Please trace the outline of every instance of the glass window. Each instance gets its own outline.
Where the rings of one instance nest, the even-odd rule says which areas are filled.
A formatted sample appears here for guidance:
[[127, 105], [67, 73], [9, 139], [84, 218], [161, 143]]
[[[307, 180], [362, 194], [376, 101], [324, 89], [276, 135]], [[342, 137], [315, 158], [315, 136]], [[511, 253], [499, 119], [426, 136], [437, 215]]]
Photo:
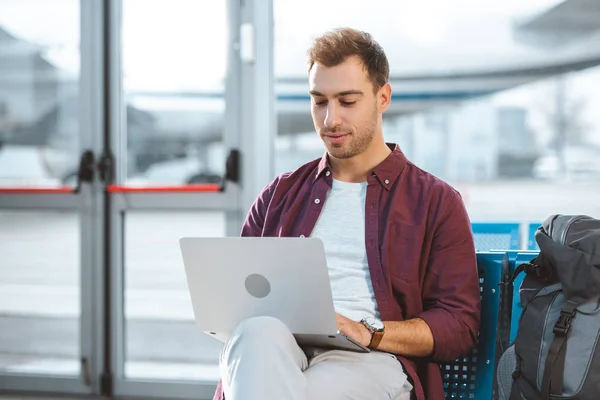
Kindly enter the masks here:
[[199, 183], [220, 183], [224, 173], [225, 159], [223, 144], [223, 129], [225, 106], [224, 95], [227, 60], [228, 27], [225, 1], [201, 2], [194, 0], [176, 0], [160, 1], [124, 0], [123, 5], [123, 83], [126, 106], [127, 137], [126, 184], [147, 186]]
[[74, 184], [79, 152], [79, 119], [78, 115], [79, 75], [79, 0], [0, 0], [0, 187], [45, 186], [53, 187], [68, 184]]
[[13, 373], [63, 375], [76, 376], [80, 371], [80, 235], [78, 214], [71, 212], [0, 212], [0, 294], [0, 372]]
[[125, 227], [125, 295], [126, 341], [125, 372], [126, 378], [151, 379], [218, 380], [218, 358], [222, 344], [201, 331], [196, 325], [178, 242], [178, 237], [193, 236], [221, 237], [225, 235], [225, 212], [135, 212], [126, 212]]
[[391, 106], [384, 116], [383, 130], [386, 140], [398, 143], [409, 159], [419, 166], [449, 182], [461, 191], [472, 219], [490, 221], [540, 222], [552, 213], [586, 213], [600, 217], [600, 117], [596, 111], [600, 105], [600, 95], [595, 88], [600, 87], [600, 26], [600, 6], [578, 7], [577, 2], [565, 1], [565, 6], [555, 7], [561, 0], [486, 2], [474, 0], [447, 1], [431, 0], [410, 3], [376, 0], [364, 7], [357, 1], [293, 1], [275, 0], [275, 68], [278, 118], [279, 122], [275, 162], [277, 173], [290, 170], [322, 154], [324, 149], [311, 120], [305, 54], [315, 37], [333, 28], [346, 26], [368, 31], [384, 47], [390, 63], [390, 81], [393, 93]]

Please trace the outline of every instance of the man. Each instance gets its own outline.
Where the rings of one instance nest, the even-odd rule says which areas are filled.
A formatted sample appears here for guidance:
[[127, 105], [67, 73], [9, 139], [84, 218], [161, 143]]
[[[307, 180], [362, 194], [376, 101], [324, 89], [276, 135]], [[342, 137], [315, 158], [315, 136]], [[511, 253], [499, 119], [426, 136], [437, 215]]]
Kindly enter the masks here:
[[327, 150], [324, 156], [273, 180], [256, 199], [242, 229], [242, 236], [267, 236], [320, 237], [324, 242], [339, 330], [374, 350], [366, 354], [347, 351], [300, 348], [285, 325], [275, 318], [259, 317], [242, 322], [225, 345], [220, 360], [221, 381], [214, 399], [240, 400], [244, 399], [329, 400], [444, 399], [440, 370], [437, 362], [453, 360], [470, 352], [475, 344], [480, 318], [480, 298], [474, 246], [469, 220], [459, 193], [448, 185], [409, 162], [397, 146], [385, 143], [382, 130], [382, 115], [390, 104], [389, 66], [384, 50], [366, 33], [350, 29], [337, 29], [317, 39], [309, 52], [309, 81], [314, 125]]

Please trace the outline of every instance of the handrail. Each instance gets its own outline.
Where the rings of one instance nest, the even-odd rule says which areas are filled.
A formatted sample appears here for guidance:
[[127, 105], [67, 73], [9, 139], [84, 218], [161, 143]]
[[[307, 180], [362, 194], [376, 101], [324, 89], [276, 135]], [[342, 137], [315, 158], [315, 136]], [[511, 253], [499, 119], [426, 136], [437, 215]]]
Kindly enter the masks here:
[[40, 187], [0, 187], [0, 194], [75, 194], [75, 189], [71, 186], [64, 186], [52, 188]]
[[220, 184], [197, 184], [179, 185], [157, 186], [139, 186], [117, 185], [107, 185], [107, 191], [110, 193], [197, 193], [216, 192], [220, 192], [224, 189]]
[[[154, 186], [138, 186], [116, 185], [108, 185], [106, 190], [110, 193], [193, 193], [198, 192], [202, 193], [219, 192], [223, 191], [223, 187], [218, 184], [190, 184], [186, 185]], [[71, 186], [51, 187], [0, 187], [0, 194], [76, 194], [75, 188]]]

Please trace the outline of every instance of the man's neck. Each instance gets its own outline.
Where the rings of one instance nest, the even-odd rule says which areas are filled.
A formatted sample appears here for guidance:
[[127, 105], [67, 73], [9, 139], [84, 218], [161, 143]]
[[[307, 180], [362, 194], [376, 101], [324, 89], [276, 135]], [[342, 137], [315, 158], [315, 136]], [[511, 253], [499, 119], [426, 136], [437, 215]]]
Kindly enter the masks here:
[[368, 175], [371, 170], [385, 160], [391, 152], [384, 140], [375, 142], [375, 140], [368, 149], [362, 153], [348, 159], [338, 159], [330, 155], [329, 160], [332, 170], [334, 178], [341, 181], [348, 182], [362, 182], [366, 181]]

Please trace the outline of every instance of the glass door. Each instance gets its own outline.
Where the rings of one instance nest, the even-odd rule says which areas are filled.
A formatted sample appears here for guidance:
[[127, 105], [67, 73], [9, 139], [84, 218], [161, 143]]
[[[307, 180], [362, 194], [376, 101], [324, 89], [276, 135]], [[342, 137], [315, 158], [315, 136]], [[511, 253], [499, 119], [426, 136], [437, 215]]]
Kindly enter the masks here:
[[236, 49], [239, 33], [240, 1], [223, 0], [207, 2], [194, 0], [113, 0], [111, 39], [114, 58], [112, 62], [111, 127], [110, 147], [116, 160], [114, 178], [107, 188], [109, 194], [110, 286], [111, 378], [107, 385], [115, 396], [212, 398], [218, 378], [218, 360], [221, 344], [200, 331], [195, 323], [178, 241], [179, 237], [239, 235], [243, 213], [240, 206], [241, 141], [239, 112], [240, 60]]
[[94, 78], [100, 72], [93, 62], [101, 37], [93, 34], [101, 26], [89, 2], [73, 0], [0, 0], [0, 386], [1, 390], [83, 393], [92, 393], [97, 385], [96, 373], [98, 349], [94, 347], [93, 319], [98, 312], [92, 277], [102, 264], [94, 248], [99, 248], [98, 227], [101, 216], [98, 212], [98, 197], [101, 189], [94, 177], [94, 155], [98, 149], [101, 127], [95, 123], [102, 111], [100, 97], [94, 99], [101, 81]]

